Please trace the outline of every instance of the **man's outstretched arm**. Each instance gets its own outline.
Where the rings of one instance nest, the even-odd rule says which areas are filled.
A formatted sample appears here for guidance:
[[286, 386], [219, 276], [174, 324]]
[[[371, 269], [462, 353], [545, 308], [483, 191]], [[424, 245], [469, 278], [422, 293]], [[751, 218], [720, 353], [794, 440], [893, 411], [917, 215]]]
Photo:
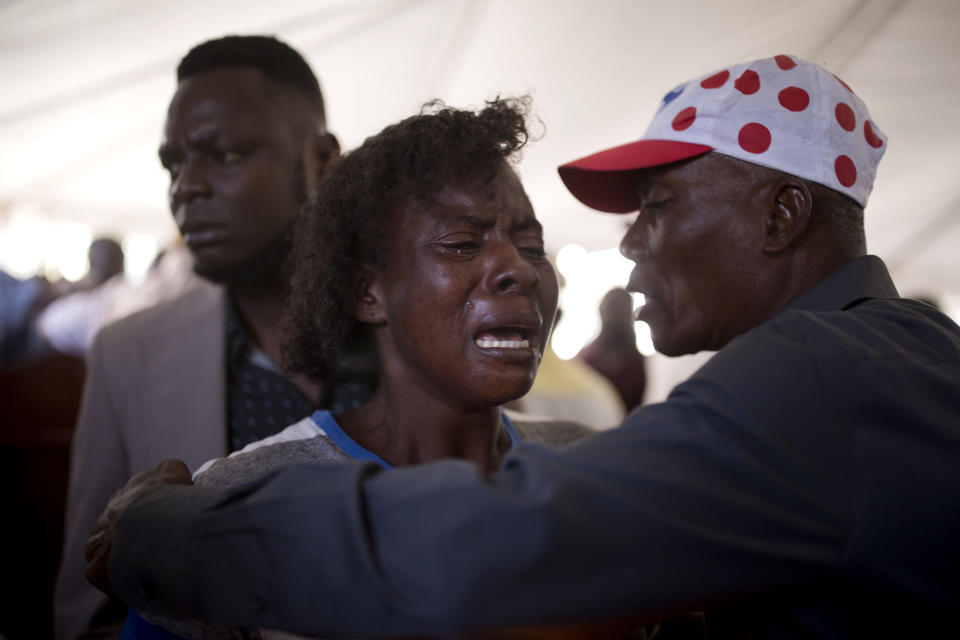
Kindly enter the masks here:
[[617, 430], [599, 434], [561, 453], [524, 445], [510, 455], [502, 469], [486, 479], [471, 465], [456, 460], [388, 471], [362, 464], [294, 467], [226, 492], [174, 487], [153, 489], [135, 501], [120, 520], [110, 564], [110, 579], [119, 596], [141, 610], [169, 615], [198, 617], [241, 626], [275, 627], [319, 635], [447, 634], [486, 628], [636, 616], [653, 618], [727, 597], [800, 584], [832, 575], [845, 544], [847, 496], [805, 483], [796, 447], [783, 449], [792, 455], [774, 464], [752, 458], [753, 436], [723, 419], [680, 401], [645, 409]]

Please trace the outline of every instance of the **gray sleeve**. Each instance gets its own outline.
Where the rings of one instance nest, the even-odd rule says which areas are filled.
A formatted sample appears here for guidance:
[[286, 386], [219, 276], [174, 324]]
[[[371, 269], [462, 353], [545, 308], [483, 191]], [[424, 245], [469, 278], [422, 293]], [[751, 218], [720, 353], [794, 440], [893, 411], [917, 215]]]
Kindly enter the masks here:
[[[253, 481], [277, 469], [294, 464], [346, 459], [346, 455], [324, 436], [317, 436], [312, 438], [277, 442], [215, 460], [209, 467], [194, 478], [195, 486], [207, 488], [229, 488]], [[257, 629], [224, 625], [190, 618], [178, 618], [141, 612], [141, 616], [150, 623], [160, 626], [180, 637], [190, 640], [218, 639], [223, 640], [251, 640], [261, 637]]]
[[313, 438], [278, 442], [215, 460], [211, 466], [195, 477], [195, 484], [209, 487], [226, 488], [252, 481], [280, 468], [297, 464], [324, 463], [346, 461], [350, 458], [330, 440], [322, 435]]
[[598, 432], [597, 430], [577, 422], [558, 420], [528, 420], [518, 416], [512, 416], [514, 425], [524, 441], [546, 445], [554, 448], [575, 443]]

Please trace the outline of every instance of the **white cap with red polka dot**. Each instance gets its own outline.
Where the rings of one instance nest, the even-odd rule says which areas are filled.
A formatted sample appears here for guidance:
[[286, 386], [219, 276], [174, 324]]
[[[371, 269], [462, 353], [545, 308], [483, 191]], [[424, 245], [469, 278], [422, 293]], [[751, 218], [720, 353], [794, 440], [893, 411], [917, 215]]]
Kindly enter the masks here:
[[558, 171], [570, 191], [584, 203], [596, 209], [613, 212], [636, 212], [638, 203], [633, 173], [640, 169], [662, 165], [714, 151], [805, 178], [844, 193], [864, 207], [871, 191], [877, 166], [886, 148], [886, 139], [869, 114], [864, 103], [847, 84], [819, 65], [791, 56], [779, 55], [715, 71], [677, 86], [665, 95], [642, 139], [562, 165]]

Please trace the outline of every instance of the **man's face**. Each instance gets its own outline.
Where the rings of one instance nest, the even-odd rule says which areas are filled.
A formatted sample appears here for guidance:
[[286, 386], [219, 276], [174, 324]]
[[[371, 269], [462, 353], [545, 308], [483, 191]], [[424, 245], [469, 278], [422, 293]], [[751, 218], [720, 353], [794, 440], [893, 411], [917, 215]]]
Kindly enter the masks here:
[[748, 164], [735, 169], [726, 158], [709, 154], [697, 158], [641, 172], [639, 186], [641, 208], [638, 216], [622, 240], [620, 252], [635, 263], [627, 289], [644, 294], [647, 303], [637, 312], [637, 319], [649, 323], [655, 348], [669, 356], [719, 349], [736, 336], [761, 322], [769, 307], [763, 264], [762, 238], [764, 230], [762, 189], [754, 189]]
[[445, 187], [431, 203], [407, 203], [395, 212], [388, 227], [386, 263], [378, 276], [383, 294], [386, 323], [379, 336], [384, 365], [390, 376], [406, 380], [423, 391], [458, 407], [473, 409], [493, 407], [525, 394], [532, 383], [549, 336], [557, 304], [558, 286], [555, 272], [544, 254], [542, 231], [517, 175], [505, 163], [492, 182], [484, 184], [483, 175], [466, 185]]
[[181, 81], [171, 103], [159, 153], [162, 164], [170, 173], [169, 202], [176, 223], [194, 259], [196, 272], [215, 281], [227, 282], [260, 269], [274, 269], [286, 234], [296, 218], [306, 195], [303, 171], [304, 138], [290, 116], [298, 114], [293, 96], [271, 84], [257, 69], [227, 68], [208, 71]]
[[90, 269], [89, 276], [95, 280], [98, 284], [103, 282], [115, 275], [124, 272], [124, 255], [121, 246], [114, 241], [106, 239], [99, 239], [92, 242], [88, 252], [88, 257]]

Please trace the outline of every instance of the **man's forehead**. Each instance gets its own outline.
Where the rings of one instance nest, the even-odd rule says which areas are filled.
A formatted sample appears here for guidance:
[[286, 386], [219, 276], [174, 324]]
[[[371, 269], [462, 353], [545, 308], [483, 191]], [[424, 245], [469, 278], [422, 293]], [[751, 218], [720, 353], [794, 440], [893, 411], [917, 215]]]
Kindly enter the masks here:
[[266, 79], [259, 70], [251, 68], [227, 67], [205, 71], [183, 79], [179, 83], [170, 104], [169, 112], [193, 109], [202, 104], [215, 104], [222, 108], [233, 110], [263, 110], [271, 101]]
[[236, 108], [213, 101], [199, 101], [191, 108], [170, 112], [161, 135], [161, 149], [169, 145], [182, 141], [188, 144], [199, 144], [212, 143], [223, 136], [240, 137], [258, 136], [265, 131], [271, 120], [265, 117], [262, 111], [255, 111], [241, 107]]
[[197, 86], [211, 86], [224, 85], [236, 87], [263, 87], [268, 80], [263, 72], [255, 67], [242, 65], [223, 65], [199, 71], [183, 78], [178, 83], [178, 88]]
[[691, 188], [706, 185], [714, 181], [742, 177], [757, 177], [766, 176], [776, 171], [764, 166], [715, 152], [711, 152], [700, 156], [676, 162], [640, 170], [635, 173], [635, 181], [639, 192], [648, 191], [657, 185]]
[[164, 129], [164, 139], [179, 135], [202, 138], [232, 131], [246, 132], [272, 130], [282, 133], [295, 123], [294, 113], [286, 108], [282, 100], [272, 96], [258, 70], [229, 68], [213, 70], [186, 78], [181, 81], [169, 107]]
[[683, 167], [691, 162], [698, 162], [704, 158], [702, 157], [689, 161], [677, 162], [639, 170], [635, 174], [635, 181], [637, 192], [642, 196], [658, 186], [683, 186], [683, 182], [682, 178], [686, 171], [680, 171]]

